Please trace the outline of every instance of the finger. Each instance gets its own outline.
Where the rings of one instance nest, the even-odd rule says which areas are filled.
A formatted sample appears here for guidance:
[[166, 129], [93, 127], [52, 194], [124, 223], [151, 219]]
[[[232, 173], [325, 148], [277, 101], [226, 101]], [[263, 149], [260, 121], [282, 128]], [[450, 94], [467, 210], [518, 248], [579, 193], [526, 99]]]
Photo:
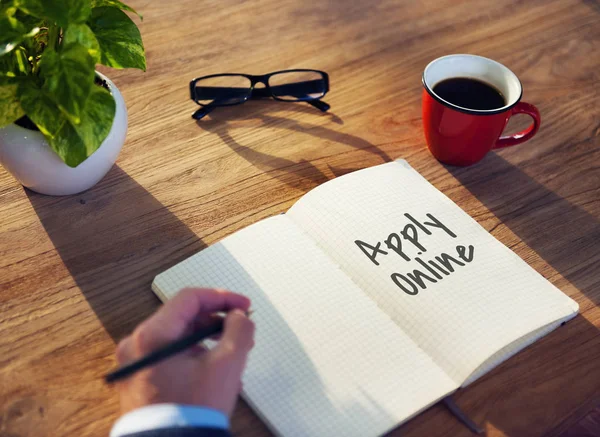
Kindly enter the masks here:
[[[211, 314], [202, 314], [197, 317], [192, 324], [191, 331], [196, 331], [211, 327], [217, 325], [221, 326], [223, 324], [224, 320], [223, 316], [213, 313]], [[221, 333], [218, 333], [207, 338], [213, 341], [217, 341], [221, 338]]]
[[120, 341], [117, 346], [115, 354], [117, 361], [119, 365], [123, 365], [130, 362], [134, 360], [135, 355], [132, 346], [132, 341], [130, 335]]
[[245, 311], [233, 310], [226, 317], [224, 323], [224, 327], [221, 339], [215, 349], [218, 354], [232, 355], [237, 358], [245, 358], [248, 353], [254, 344], [254, 324], [246, 315]]
[[193, 330], [199, 330], [223, 323], [223, 318], [221, 315], [214, 313], [210, 314], [202, 313], [190, 324]]
[[238, 308], [245, 311], [250, 307], [250, 300], [246, 297], [229, 291], [213, 289], [184, 289], [168, 302], [149, 320], [159, 325], [163, 323], [168, 323], [178, 336], [191, 322], [197, 319], [200, 314], [205, 313], [213, 313], [219, 311], [227, 311]]
[[212, 289], [184, 289], [164, 305], [152, 316], [141, 324], [134, 332], [133, 338], [135, 345], [141, 353], [145, 353], [155, 348], [179, 338], [193, 329], [193, 324], [200, 313], [205, 312], [227, 311], [238, 308], [246, 312], [251, 303], [247, 297], [228, 291]]
[[201, 343], [190, 348], [187, 352], [188, 356], [189, 356], [193, 358], [198, 358], [205, 355], [208, 351], [208, 349], [203, 345]]

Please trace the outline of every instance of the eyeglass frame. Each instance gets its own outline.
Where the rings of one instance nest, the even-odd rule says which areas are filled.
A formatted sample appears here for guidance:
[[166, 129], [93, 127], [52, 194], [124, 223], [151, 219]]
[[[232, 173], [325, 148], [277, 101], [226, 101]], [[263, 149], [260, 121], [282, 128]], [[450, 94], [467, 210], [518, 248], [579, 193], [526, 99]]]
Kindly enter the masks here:
[[[290, 103], [299, 102], [305, 102], [311, 104], [321, 111], [325, 112], [331, 107], [321, 100], [329, 91], [329, 76], [325, 71], [310, 69], [289, 69], [287, 70], [281, 70], [262, 75], [252, 75], [240, 73], [228, 73], [216, 74], [194, 78], [189, 82], [190, 92], [190, 98], [197, 104], [208, 111], [202, 114], [200, 118], [204, 116], [214, 108], [238, 105], [242, 104], [253, 98], [266, 98], [270, 97], [276, 100]], [[239, 76], [244, 77], [250, 80], [249, 92], [242, 100], [231, 103], [217, 104], [213, 102], [206, 104], [200, 103], [197, 98], [195, 93], [197, 81], [218, 77], [226, 77]], [[295, 100], [291, 100], [278, 97], [272, 92], [272, 88], [269, 82], [270, 77], [283, 73], [290, 73], [292, 72], [312, 72], [321, 74], [324, 85], [324, 92], [318, 97], [306, 97]], [[266, 86], [263, 88], [254, 88], [257, 83], [261, 83]], [[199, 110], [191, 117], [198, 118], [194, 116], [201, 110]]]

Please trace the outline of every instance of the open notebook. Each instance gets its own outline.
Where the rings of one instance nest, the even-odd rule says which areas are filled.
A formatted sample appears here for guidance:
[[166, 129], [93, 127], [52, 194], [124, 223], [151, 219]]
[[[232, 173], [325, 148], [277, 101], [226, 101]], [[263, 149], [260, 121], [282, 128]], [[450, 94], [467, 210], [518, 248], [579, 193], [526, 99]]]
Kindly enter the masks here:
[[239, 231], [155, 277], [152, 288], [164, 302], [187, 286], [221, 287], [243, 293], [251, 298], [256, 331], [255, 343], [244, 377], [243, 397], [277, 434], [287, 436], [380, 436], [459, 388], [467, 385], [576, 314], [579, 306], [537, 273], [402, 160], [351, 173], [325, 183], [303, 196], [286, 214], [268, 218]]

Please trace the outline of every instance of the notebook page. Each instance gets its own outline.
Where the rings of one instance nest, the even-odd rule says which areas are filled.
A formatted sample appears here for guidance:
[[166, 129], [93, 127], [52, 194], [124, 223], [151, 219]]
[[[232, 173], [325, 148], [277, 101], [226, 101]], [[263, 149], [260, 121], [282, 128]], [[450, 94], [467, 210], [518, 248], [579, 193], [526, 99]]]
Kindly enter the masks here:
[[483, 363], [499, 350], [541, 327], [574, 316], [578, 306], [481, 227], [467, 214], [430, 184], [404, 161], [397, 161], [351, 173], [323, 184], [306, 194], [287, 213], [388, 315], [460, 385]]
[[557, 328], [562, 324], [562, 320], [558, 320], [534, 331], [518, 339], [512, 343], [506, 346], [494, 354], [490, 357], [476, 369], [469, 376], [462, 385], [464, 387], [472, 383], [479, 378], [487, 373], [507, 359], [526, 347], [532, 344], [537, 340]]
[[182, 288], [189, 286], [221, 287], [237, 291], [250, 297], [256, 326], [255, 346], [251, 353], [244, 377], [243, 396], [276, 433], [287, 436], [376, 436], [384, 433], [454, 390], [458, 386], [395, 324], [286, 216], [282, 215], [261, 221], [232, 235], [156, 277], [152, 288], [164, 300], [171, 298]]

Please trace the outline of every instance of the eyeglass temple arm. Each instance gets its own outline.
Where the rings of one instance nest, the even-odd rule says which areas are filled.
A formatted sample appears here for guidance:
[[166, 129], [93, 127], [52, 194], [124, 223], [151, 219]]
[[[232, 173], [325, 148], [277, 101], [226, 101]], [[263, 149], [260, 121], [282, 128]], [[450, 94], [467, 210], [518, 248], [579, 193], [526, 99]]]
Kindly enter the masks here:
[[192, 118], [199, 120], [203, 118], [211, 112], [216, 107], [212, 106], [203, 106], [197, 110], [192, 114]]
[[[203, 106], [196, 111], [192, 114], [192, 118], [199, 120], [203, 118], [211, 112], [216, 106]], [[330, 110], [330, 105], [325, 102], [321, 100], [310, 100], [305, 102], [309, 104], [323, 112]]]
[[[283, 89], [286, 87], [290, 87], [290, 85], [284, 85], [282, 86], [272, 87], [271, 91], [279, 95], [284, 95], [293, 96], [302, 99], [308, 97], [310, 91], [298, 88], [293, 90], [289, 89]], [[319, 99], [315, 99], [311, 100], [302, 100], [323, 112], [330, 110], [330, 105]], [[258, 99], [271, 97], [271, 95], [266, 88], [262, 88], [256, 89], [255, 87], [249, 99]], [[293, 84], [294, 87], [300, 84]], [[317, 90], [311, 92], [321, 92]]]
[[270, 98], [272, 94], [283, 96], [291, 96], [299, 98], [323, 112], [330, 110], [330, 105], [320, 99], [305, 99], [312, 93], [316, 93], [323, 94], [322, 81], [312, 81], [307, 82], [282, 85], [271, 87], [271, 92], [270, 94], [266, 88], [254, 88], [250, 97], [250, 99]]
[[[307, 90], [299, 90], [301, 89], [293, 90], [282, 90], [281, 88], [289, 86], [289, 85], [278, 87], [272, 87], [273, 94], [281, 92], [280, 96], [281, 95], [285, 95], [292, 96], [302, 99], [308, 97]], [[302, 100], [323, 112], [329, 111], [330, 107], [331, 106], [322, 100], [318, 99], [314, 99], [312, 100]], [[266, 88], [255, 88], [251, 94], [250, 99], [259, 99], [272, 97]], [[273, 88], [277, 89], [273, 92]]]
[[309, 100], [305, 102], [307, 103], [320, 110], [320, 111], [325, 112], [329, 110], [331, 106], [322, 100]]

